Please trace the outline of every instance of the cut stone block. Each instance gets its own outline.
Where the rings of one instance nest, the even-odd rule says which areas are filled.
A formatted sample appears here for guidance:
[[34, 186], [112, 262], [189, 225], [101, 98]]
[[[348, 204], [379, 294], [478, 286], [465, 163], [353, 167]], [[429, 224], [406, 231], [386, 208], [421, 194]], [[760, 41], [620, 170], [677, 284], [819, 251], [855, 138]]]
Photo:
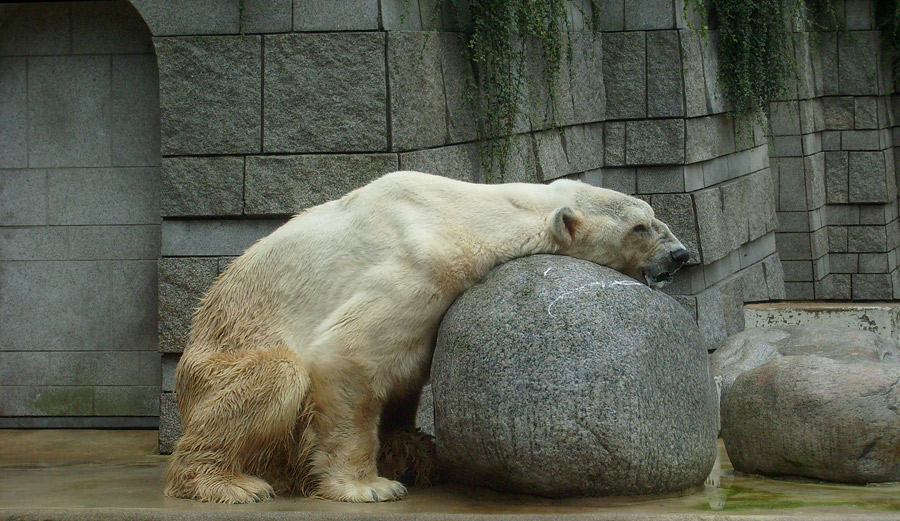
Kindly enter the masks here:
[[294, 5], [294, 31], [370, 31], [379, 29], [379, 0], [343, 0], [339, 2], [322, 2], [318, 0], [295, 0]]
[[563, 67], [571, 71], [571, 89], [573, 100], [575, 123], [596, 122], [602, 121], [606, 118], [607, 104], [607, 95], [604, 81], [603, 66], [605, 62], [603, 51], [603, 39], [600, 35], [589, 32], [575, 32], [570, 34], [573, 55], [571, 67]]
[[734, 141], [734, 131], [732, 119], [727, 114], [685, 119], [685, 134], [686, 138], [685, 149], [686, 155], [685, 162], [694, 163], [711, 159], [733, 152], [735, 148]]
[[159, 167], [136, 168], [54, 169], [48, 172], [47, 190], [48, 204], [48, 223], [63, 225], [86, 225], [105, 224], [112, 225], [135, 224], [158, 224], [160, 220], [159, 204], [160, 176]]
[[391, 132], [392, 150], [410, 150], [434, 146], [443, 144], [447, 136], [446, 108], [441, 66], [441, 40], [436, 34], [429, 32], [404, 32], [392, 31], [387, 34], [387, 54], [390, 89]]
[[16, 168], [28, 166], [28, 116], [26, 58], [0, 58], [0, 121], [5, 122], [0, 127], [0, 168]]
[[[647, 117], [675, 117], [684, 116], [684, 89], [679, 36], [677, 31], [655, 31], [647, 33]], [[667, 4], [671, 7], [672, 2], [668, 0]]]
[[50, 56], [30, 58], [28, 66], [29, 167], [102, 167], [111, 165], [110, 134], [109, 120], [110, 114], [110, 58], [106, 56]]
[[159, 66], [162, 153], [166, 155], [193, 154], [223, 154], [256, 153], [260, 151], [261, 127], [261, 87], [262, 55], [261, 38], [256, 36], [209, 36], [200, 37], [158, 38], [154, 39]]
[[611, 119], [642, 118], [646, 116], [646, 68], [645, 37], [643, 32], [624, 32], [622, 33], [603, 33], [603, 73], [607, 104], [607, 117]]
[[399, 169], [419, 171], [470, 182], [483, 182], [485, 177], [482, 167], [480, 145], [476, 143], [467, 143], [467, 144], [448, 146], [400, 154], [399, 163]]
[[159, 83], [157, 61], [153, 54], [140, 54], [138, 55], [115, 55], [111, 57], [111, 163], [115, 166], [160, 166], [160, 128]]
[[187, 343], [191, 319], [194, 311], [199, 305], [199, 300], [206, 292], [216, 276], [216, 258], [162, 258], [159, 262], [159, 350], [164, 353], [181, 353]]
[[222, 157], [191, 157], [163, 158], [162, 163], [162, 185], [160, 209], [163, 216], [213, 216], [240, 215], [243, 209], [244, 159], [240, 157], [226, 156]]
[[159, 2], [152, 0], [131, 0], [149, 27], [154, 36], [220, 35], [225, 34], [238, 34], [240, 30], [240, 3], [235, 1], [209, 0], [169, 0], [165, 2]]
[[72, 54], [153, 54], [153, 47], [150, 31], [135, 8], [127, 2], [109, 1], [95, 1], [91, 2], [80, 2], [71, 4]]
[[228, 256], [239, 255], [261, 238], [275, 230], [285, 222], [286, 218], [276, 219], [247, 219], [239, 220], [231, 219], [215, 220], [211, 219], [193, 220], [165, 220], [161, 228], [161, 252], [163, 256], [183, 257]]
[[287, 32], [292, 29], [292, 19], [293, 13], [292, 0], [253, 0], [255, 1], [241, 3], [240, 20], [240, 30], [244, 33], [272, 33]]
[[887, 203], [896, 198], [896, 185], [887, 179], [884, 156], [881, 152], [849, 152], [849, 187], [848, 194], [850, 203]]
[[0, 55], [27, 55], [31, 56], [42, 55], [64, 55], [70, 52], [71, 33], [70, 26], [70, 10], [68, 4], [61, 2], [21, 3], [18, 8], [3, 25], [0, 34]]
[[838, 32], [839, 68], [839, 81], [841, 93], [851, 95], [871, 95], [880, 94], [879, 60], [881, 55], [878, 37], [878, 31], [855, 31], [851, 32]]
[[338, 154], [330, 155], [268, 156], [250, 157], [247, 161], [245, 204], [245, 213], [255, 215], [290, 214], [341, 197], [347, 193], [387, 173], [398, 169], [398, 157], [393, 154], [361, 154], [355, 155]]
[[685, 158], [685, 134], [684, 119], [663, 119], [657, 120], [627, 121], [626, 126], [626, 164], [632, 165], [651, 164], [674, 164], [683, 163]]
[[387, 150], [387, 81], [385, 59], [385, 33], [305, 33], [270, 36], [266, 37], [265, 110], [265, 152], [362, 152]]

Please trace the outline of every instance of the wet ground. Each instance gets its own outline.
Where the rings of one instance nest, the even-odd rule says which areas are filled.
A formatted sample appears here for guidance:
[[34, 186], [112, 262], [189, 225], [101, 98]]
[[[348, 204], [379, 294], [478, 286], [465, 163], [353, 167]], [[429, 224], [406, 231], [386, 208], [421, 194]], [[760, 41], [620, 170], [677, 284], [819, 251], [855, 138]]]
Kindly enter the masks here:
[[279, 497], [264, 504], [225, 506], [164, 498], [161, 493], [166, 457], [156, 454], [156, 431], [132, 431], [0, 430], [0, 519], [34, 520], [153, 519], [172, 521], [184, 519], [409, 519], [422, 520], [487, 518], [493, 520], [579, 519], [614, 520], [653, 519], [705, 520], [721, 519], [786, 520], [811, 519], [900, 519], [900, 484], [849, 486], [785, 479], [772, 479], [734, 474], [722, 447], [712, 483], [690, 495], [666, 498], [550, 500], [536, 497], [501, 494], [487, 490], [447, 486], [411, 490], [408, 500], [389, 503], [356, 505], [301, 498]]

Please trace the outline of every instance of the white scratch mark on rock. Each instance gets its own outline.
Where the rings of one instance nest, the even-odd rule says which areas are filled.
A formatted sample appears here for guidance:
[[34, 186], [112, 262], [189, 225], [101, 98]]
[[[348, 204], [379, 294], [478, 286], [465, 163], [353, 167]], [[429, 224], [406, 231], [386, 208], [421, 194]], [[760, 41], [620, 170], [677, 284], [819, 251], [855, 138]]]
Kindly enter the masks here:
[[600, 286], [604, 289], [614, 286], [631, 286], [635, 285], [640, 286], [644, 285], [635, 281], [629, 281], [621, 280], [619, 281], [615, 281], [608, 284], [604, 282], [600, 281], [589, 283], [564, 293], [553, 300], [549, 305], [547, 309], [548, 315], [552, 318], [556, 318], [556, 315], [552, 313], [552, 309], [555, 304], [562, 299], [590, 287], [596, 286]]
[[546, 276], [550, 271], [554, 269], [554, 267], [549, 267], [543, 274], [543, 276]]

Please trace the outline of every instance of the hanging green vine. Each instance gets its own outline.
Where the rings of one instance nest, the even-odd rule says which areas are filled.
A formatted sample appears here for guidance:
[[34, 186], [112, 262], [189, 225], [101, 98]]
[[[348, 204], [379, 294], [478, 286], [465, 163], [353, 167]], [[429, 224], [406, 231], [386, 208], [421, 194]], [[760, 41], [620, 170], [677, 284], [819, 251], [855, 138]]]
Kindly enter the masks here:
[[[705, 37], [709, 21], [718, 30], [720, 60], [718, 81], [735, 114], [740, 116], [763, 112], [769, 102], [783, 95], [796, 77], [797, 66], [792, 47], [792, 32], [795, 25], [804, 25], [814, 32], [839, 30], [840, 23], [832, 0], [706, 0], [686, 0], [685, 15], [693, 14], [705, 22], [695, 23], [693, 29]], [[876, 0], [876, 23], [886, 48], [893, 58], [895, 77], [900, 56], [900, 0]]]
[[[565, 55], [571, 60], [571, 44], [566, 36], [569, 26], [567, 10], [570, 0], [470, 0], [467, 5], [471, 22], [467, 30], [467, 47], [473, 67], [475, 84], [468, 87], [468, 101], [475, 115], [478, 136], [482, 143], [482, 163], [489, 182], [494, 172], [501, 178], [506, 167], [516, 123], [524, 115], [522, 103], [525, 96], [525, 81], [534, 82], [534, 78], [525, 78], [526, 63], [533, 46], [543, 55], [543, 62], [541, 67], [543, 83], [548, 86], [551, 106], [556, 108], [556, 87], [561, 64]], [[590, 0], [591, 14], [587, 22], [590, 27], [598, 27], [599, 0]], [[459, 0], [451, 0], [457, 13], [463, 8]]]

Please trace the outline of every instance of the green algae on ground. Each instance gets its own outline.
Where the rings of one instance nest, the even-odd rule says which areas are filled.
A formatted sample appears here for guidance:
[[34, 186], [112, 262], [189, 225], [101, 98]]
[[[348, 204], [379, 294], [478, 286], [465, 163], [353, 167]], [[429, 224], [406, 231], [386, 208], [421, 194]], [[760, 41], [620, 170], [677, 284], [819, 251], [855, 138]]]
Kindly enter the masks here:
[[847, 506], [867, 510], [900, 511], [900, 498], [896, 501], [884, 499], [862, 500], [836, 499], [832, 500], [813, 497], [806, 499], [793, 495], [778, 492], [759, 490], [743, 486], [731, 485], [717, 490], [713, 496], [693, 507], [700, 510], [732, 511], [773, 510], [818, 507], [830, 507]]

